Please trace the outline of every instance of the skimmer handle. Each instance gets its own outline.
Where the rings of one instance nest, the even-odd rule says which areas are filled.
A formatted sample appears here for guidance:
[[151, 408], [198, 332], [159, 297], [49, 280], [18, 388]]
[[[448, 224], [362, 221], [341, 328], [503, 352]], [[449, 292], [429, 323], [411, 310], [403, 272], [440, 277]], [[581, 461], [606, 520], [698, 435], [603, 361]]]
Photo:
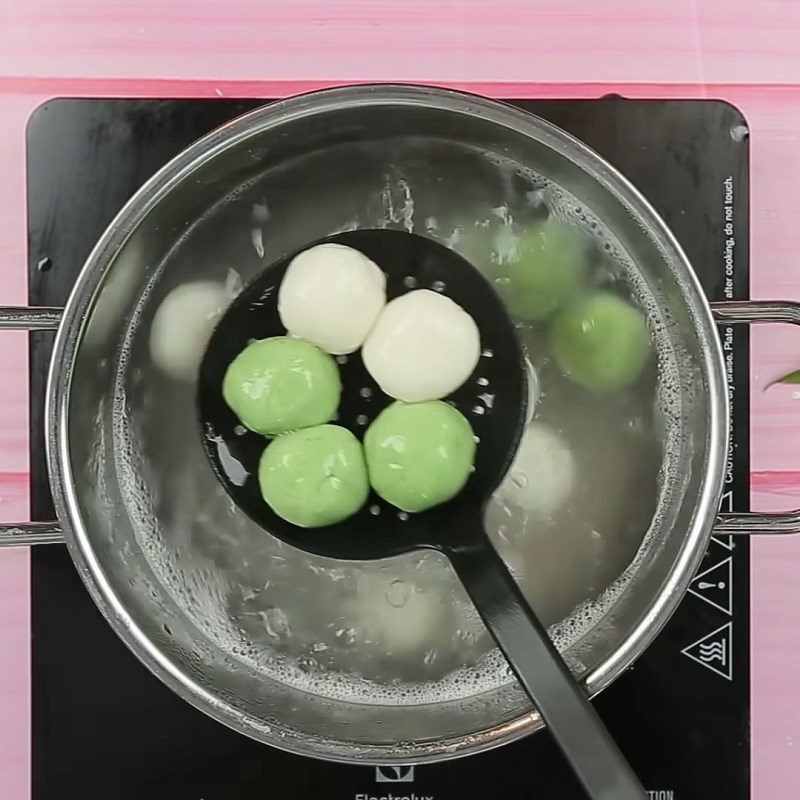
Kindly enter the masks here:
[[544, 627], [534, 613], [502, 559], [482, 532], [473, 543], [464, 544], [448, 551], [447, 555], [488, 629], [507, 659], [522, 686], [541, 714], [553, 736], [591, 800], [642, 800], [647, 794], [596, 712], [584, 691], [551, 641]]

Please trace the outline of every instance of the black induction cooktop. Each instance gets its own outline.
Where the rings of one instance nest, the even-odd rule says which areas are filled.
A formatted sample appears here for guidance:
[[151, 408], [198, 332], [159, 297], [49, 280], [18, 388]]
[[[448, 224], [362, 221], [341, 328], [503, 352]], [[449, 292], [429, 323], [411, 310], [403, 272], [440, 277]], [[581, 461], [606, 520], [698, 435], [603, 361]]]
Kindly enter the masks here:
[[[84, 589], [63, 546], [35, 547], [31, 555], [32, 603], [33, 800], [375, 800], [484, 800], [488, 797], [576, 800], [584, 795], [545, 732], [492, 752], [442, 764], [394, 768], [337, 765], [290, 755], [239, 736], [192, 708], [157, 681], [110, 631]], [[597, 699], [596, 706], [655, 800], [749, 799], [749, 553], [747, 541], [725, 539], [714, 538], [691, 590], [668, 625], [638, 663]], [[37, 108], [27, 129], [29, 265], [29, 300], [32, 305], [63, 305], [82, 263], [102, 230], [138, 186], [175, 154], [207, 131], [268, 100], [57, 99]], [[627, 175], [667, 221], [688, 254], [710, 299], [748, 298], [748, 144], [746, 123], [734, 108], [719, 101], [633, 101], [610, 95], [599, 100], [513, 101], [581, 138]], [[723, 330], [733, 356], [729, 366], [734, 411], [733, 444], [724, 508], [749, 510], [748, 333], [742, 328]], [[46, 366], [52, 346], [52, 334], [32, 334], [30, 357], [32, 519], [51, 519], [54, 513], [47, 483], [41, 416]], [[726, 261], [727, 222], [735, 227], [735, 246]]]

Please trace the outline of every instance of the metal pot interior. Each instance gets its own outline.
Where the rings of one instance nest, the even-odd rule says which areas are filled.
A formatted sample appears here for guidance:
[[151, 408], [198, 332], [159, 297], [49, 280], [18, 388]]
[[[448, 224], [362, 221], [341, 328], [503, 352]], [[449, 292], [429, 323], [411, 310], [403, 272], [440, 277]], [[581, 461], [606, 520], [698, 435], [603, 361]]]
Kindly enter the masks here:
[[[259, 110], [219, 130], [171, 163], [139, 192], [100, 241], [79, 279], [58, 338], [49, 384], [50, 465], [55, 498], [75, 562], [108, 620], [137, 655], [183, 697], [237, 730], [273, 745], [324, 758], [385, 763], [456, 757], [510, 740], [538, 727], [541, 722], [511, 678], [446, 562], [435, 554], [407, 556], [390, 565], [343, 565], [288, 550], [234, 509], [205, 461], [194, 415], [194, 386], [160, 379], [149, 362], [148, 333], [154, 312], [169, 289], [189, 280], [250, 281], [270, 260], [340, 229], [387, 226], [405, 228], [469, 249], [458, 233], [492, 210], [499, 219], [522, 193], [549, 191], [578, 224], [605, 224], [613, 254], [633, 269], [657, 335], [660, 366], [674, 377], [664, 396], [668, 456], [661, 465], [657, 508], [635, 557], [577, 611], [550, 609], [555, 636], [591, 694], [605, 687], [645, 647], [676, 605], [702, 555], [720, 492], [727, 423], [720, 351], [704, 300], [677, 244], [635, 190], [583, 146], [539, 119], [481, 99], [444, 91], [404, 87], [360, 87], [309, 95]], [[285, 616], [257, 602], [267, 583], [279, 582], [288, 562], [294, 577], [282, 590], [322, 616], [343, 584], [368, 582], [389, 574], [425, 575], [434, 587], [421, 602], [444, 608], [444, 623], [471, 639], [475, 663], [425, 681], [355, 679], [325, 663], [325, 650], [307, 660], [287, 658], [279, 645], [289, 625]]]

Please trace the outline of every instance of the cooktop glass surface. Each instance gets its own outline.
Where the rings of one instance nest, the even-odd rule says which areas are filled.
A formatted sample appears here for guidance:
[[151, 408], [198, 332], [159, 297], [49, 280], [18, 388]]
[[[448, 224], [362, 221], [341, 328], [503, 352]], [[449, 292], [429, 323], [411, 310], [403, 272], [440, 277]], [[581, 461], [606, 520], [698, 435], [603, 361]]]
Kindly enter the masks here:
[[[53, 545], [32, 550], [33, 800], [142, 800], [306, 800], [316, 797], [332, 800], [485, 800], [486, 796], [575, 800], [584, 796], [545, 732], [485, 754], [442, 764], [395, 768], [338, 765], [293, 756], [242, 737], [201, 714], [162, 686], [115, 637], [89, 598], [63, 546]], [[689, 593], [668, 625], [638, 663], [595, 701], [599, 711], [655, 800], [745, 799], [749, 797], [749, 552], [746, 540], [714, 539]], [[267, 101], [115, 99], [67, 99], [48, 102], [33, 114], [27, 132], [30, 304], [63, 305], [85, 257], [102, 230], [138, 186], [181, 149], [216, 126]], [[718, 101], [632, 101], [613, 96], [591, 101], [513, 101], [581, 138], [629, 177], [667, 221], [688, 254], [710, 299], [748, 297], [748, 144], [746, 123], [733, 107]], [[746, 329], [723, 328], [734, 409], [733, 444], [724, 507], [747, 511], [749, 475], [748, 341]], [[46, 368], [53, 335], [33, 334], [30, 358], [32, 519], [51, 519], [54, 513], [47, 483], [41, 418]]]

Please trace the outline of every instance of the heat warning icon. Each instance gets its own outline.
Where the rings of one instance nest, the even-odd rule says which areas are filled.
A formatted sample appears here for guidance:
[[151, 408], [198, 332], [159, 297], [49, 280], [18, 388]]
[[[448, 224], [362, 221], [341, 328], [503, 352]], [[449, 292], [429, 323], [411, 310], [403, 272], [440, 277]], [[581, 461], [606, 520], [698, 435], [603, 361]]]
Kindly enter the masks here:
[[691, 644], [681, 651], [686, 656], [729, 681], [733, 679], [732, 651], [733, 643], [733, 622], [729, 622]]

